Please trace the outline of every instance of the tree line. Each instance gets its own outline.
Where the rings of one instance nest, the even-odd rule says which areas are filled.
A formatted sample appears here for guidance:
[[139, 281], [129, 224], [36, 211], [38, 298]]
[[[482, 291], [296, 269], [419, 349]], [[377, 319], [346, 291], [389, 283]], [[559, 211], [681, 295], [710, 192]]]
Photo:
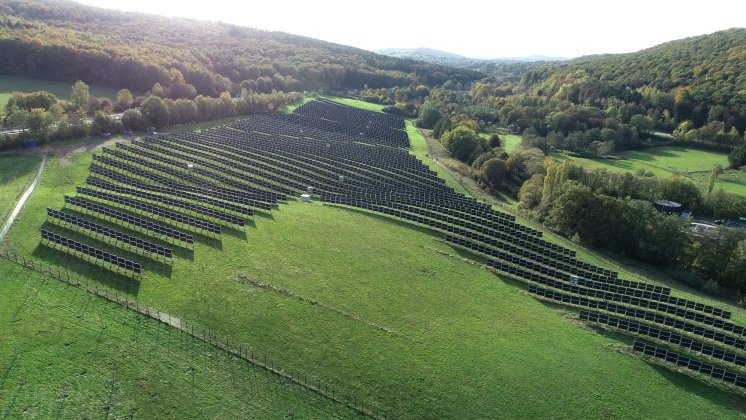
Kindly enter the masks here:
[[712, 292], [736, 295], [740, 300], [746, 292], [746, 230], [721, 226], [709, 233], [698, 233], [691, 230], [690, 221], [675, 215], [668, 215], [655, 210], [648, 200], [652, 197], [675, 197], [687, 205], [702, 208], [709, 206], [723, 207], [719, 211], [732, 211], [734, 215], [746, 213], [746, 201], [734, 194], [724, 198], [715, 193], [703, 198], [696, 187], [686, 180], [675, 177], [668, 179], [611, 173], [601, 170], [586, 170], [567, 161], [557, 162], [548, 160], [543, 172], [536, 174], [520, 188], [520, 207], [530, 216], [562, 234], [586, 245], [606, 249], [615, 253], [664, 268], [674, 277], [691, 285]]
[[[4, 125], [22, 131], [0, 140], [0, 150], [18, 146], [26, 138], [36, 138], [43, 144], [47, 142], [93, 135], [143, 131], [150, 127], [158, 129], [169, 126], [250, 114], [283, 112], [287, 105], [300, 99], [301, 94], [276, 92], [268, 94], [243, 90], [239, 98], [233, 98], [227, 91], [215, 98], [199, 95], [192, 99], [183, 98], [173, 99], [150, 93], [146, 96], [134, 97], [128, 89], [120, 89], [114, 102], [107, 98], [98, 98], [90, 94], [90, 89], [84, 82], [78, 81], [72, 87], [70, 101], [59, 101], [53, 94], [44, 91], [27, 93], [13, 92], [5, 108]], [[111, 112], [121, 112], [121, 118], [114, 118]], [[160, 95], [165, 94], [154, 89]]]

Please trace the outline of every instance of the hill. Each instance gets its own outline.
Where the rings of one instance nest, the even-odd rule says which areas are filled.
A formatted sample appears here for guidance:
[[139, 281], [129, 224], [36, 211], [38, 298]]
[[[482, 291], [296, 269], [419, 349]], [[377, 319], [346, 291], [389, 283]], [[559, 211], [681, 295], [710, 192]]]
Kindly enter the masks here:
[[[256, 116], [202, 132], [166, 134], [112, 147], [105, 152], [54, 156], [5, 245], [20, 254], [196, 324], [224, 340], [269, 354], [285, 369], [324, 380], [343, 395], [396, 418], [577, 417], [681, 417], [695, 413], [703, 418], [737, 418], [742, 399], [680, 373], [657, 367], [629, 354], [630, 338], [577, 327], [577, 317], [528, 296], [524, 282], [544, 281], [571, 263], [583, 268], [581, 278], [607, 279], [611, 268], [579, 263], [588, 257], [547, 235], [513, 222], [510, 216], [456, 193], [405, 149], [382, 145], [382, 140], [403, 146], [403, 120], [322, 103], [306, 103], [287, 116]], [[142, 276], [133, 276], [72, 256], [63, 246], [40, 243], [40, 227], [142, 263]], [[48, 207], [175, 249], [172, 260], [157, 257], [46, 216]], [[194, 234], [194, 246], [139, 230], [119, 219], [66, 204], [64, 197], [78, 194], [97, 204]], [[493, 238], [485, 250], [511, 249], [517, 259], [509, 259], [514, 273], [520, 264], [531, 264], [532, 277], [485, 268], [499, 260], [478, 251], [470, 252], [445, 240], [444, 233], [474, 237], [475, 229]], [[191, 226], [191, 218], [171, 223], [167, 217], [98, 195], [93, 191], [104, 192], [220, 225], [219, 235]], [[204, 207], [235, 215], [243, 205], [257, 210], [240, 227], [230, 218], [221, 221]], [[721, 302], [708, 302], [731, 310], [734, 322], [744, 322], [743, 311]], [[314, 201], [306, 204], [292, 198], [313, 185]], [[151, 194], [146, 196], [124, 189], [134, 181]], [[671, 297], [703, 300], [675, 289]], [[260, 203], [285, 195], [267, 211]], [[183, 200], [199, 206], [177, 211]], [[188, 172], [183, 166], [184, 160], [195, 164]]]
[[414, 58], [415, 56], [426, 57], [437, 57], [457, 59], [466, 59], [467, 57], [457, 54], [439, 50], [430, 48], [418, 47], [420, 48], [387, 48], [374, 51], [380, 54], [397, 57]]
[[561, 61], [566, 59], [564, 58], [540, 55], [527, 56], [523, 57], [511, 57], [487, 59], [480, 59], [467, 57], [449, 52], [428, 48], [388, 48], [386, 49], [377, 50], [378, 53], [392, 57], [405, 58], [430, 63], [458, 68], [467, 69], [481, 72], [488, 75], [499, 76], [519, 76], [528, 69], [535, 63], [540, 62]]
[[[228, 24], [160, 17], [137, 13], [128, 13], [85, 6], [67, 1], [5, 0], [0, 3], [0, 74], [18, 75], [71, 82], [80, 79], [90, 84], [143, 92], [150, 90], [156, 82], [166, 86], [176, 83], [192, 85], [199, 94], [215, 97], [222, 91], [239, 92], [241, 86], [268, 93], [272, 91], [361, 88], [366, 84], [370, 87], [389, 87], [414, 83], [441, 84], [449, 79], [464, 83], [481, 77], [479, 73], [379, 55], [368, 51], [281, 32], [270, 32]], [[417, 66], [417, 76], [412, 75]]]
[[724, 130], [726, 134], [733, 126], [742, 133], [746, 128], [746, 29], [739, 28], [668, 42], [636, 53], [582, 57], [568, 62], [538, 65], [527, 71], [518, 87], [519, 92], [567, 101], [576, 104], [592, 104], [605, 109], [625, 103], [629, 113], [651, 116], [658, 127], [672, 129], [689, 119], [696, 128], [715, 122], [714, 131]]

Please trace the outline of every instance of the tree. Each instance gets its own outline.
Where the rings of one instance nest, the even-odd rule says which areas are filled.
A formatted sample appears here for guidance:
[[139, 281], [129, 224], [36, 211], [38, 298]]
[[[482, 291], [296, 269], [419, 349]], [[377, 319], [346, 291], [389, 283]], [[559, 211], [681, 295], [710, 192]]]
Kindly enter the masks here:
[[170, 113], [168, 107], [160, 97], [156, 96], [151, 96], [145, 100], [141, 106], [141, 112], [146, 124], [157, 128], [161, 128], [169, 125], [170, 121]]
[[718, 164], [714, 164], [711, 170], [711, 172], [708, 181], [708, 195], [711, 194], [714, 187], [715, 182], [722, 171], [722, 167]]
[[154, 96], [161, 98], [165, 98], [167, 96], [163, 87], [160, 83], [155, 83], [152, 88], [150, 93]]
[[134, 99], [132, 94], [129, 89], [122, 89], [118, 91], [115, 103], [115, 108], [119, 111], [123, 111], [131, 107]]
[[544, 175], [540, 174], [535, 174], [530, 179], [523, 183], [519, 191], [520, 208], [528, 210], [534, 208], [540, 204], [542, 200], [542, 193], [544, 182]]
[[82, 81], [78, 80], [72, 87], [71, 102], [75, 108], [80, 109], [87, 109], [89, 105], [90, 101], [90, 97], [89, 86]]
[[235, 104], [229, 92], [222, 92], [219, 97], [219, 114], [221, 118], [233, 116], [235, 115]]
[[10, 115], [12, 110], [15, 108], [28, 111], [32, 109], [37, 108], [48, 110], [53, 105], [57, 103], [57, 99], [55, 95], [45, 91], [39, 91], [37, 92], [26, 93], [18, 92], [12, 92], [11, 97], [6, 104], [6, 114]]
[[114, 122], [108, 114], [103, 111], [99, 110], [94, 113], [94, 116], [91, 131], [94, 133], [109, 133], [113, 131], [114, 126]]
[[501, 140], [498, 134], [494, 133], [489, 136], [488, 142], [489, 140], [489, 147], [492, 148], [496, 148], [501, 146]]
[[736, 148], [730, 153], [728, 157], [730, 168], [737, 169], [743, 166], [746, 166], [746, 144]]
[[433, 106], [428, 104], [426, 104], [421, 107], [420, 111], [419, 116], [415, 122], [416, 126], [429, 129], [433, 127], [441, 118], [441, 114], [439, 110]]
[[193, 85], [184, 83], [174, 83], [169, 88], [169, 97], [175, 99], [185, 98], [186, 99], [194, 99], [197, 95], [196, 89]]
[[194, 101], [187, 99], [178, 99], [175, 101], [167, 101], [170, 113], [172, 124], [182, 124], [197, 120], [197, 107]]
[[8, 115], [6, 118], [6, 124], [10, 127], [17, 129], [24, 130], [28, 128], [29, 115], [31, 111], [15, 107], [8, 110]]
[[434, 126], [432, 134], [435, 139], [440, 139], [446, 132], [450, 131], [453, 127], [452, 121], [450, 117], [446, 116], [440, 118]]
[[463, 125], [460, 125], [444, 134], [441, 141], [446, 149], [457, 159], [465, 161], [470, 157], [479, 143], [479, 137], [475, 131]]
[[144, 118], [139, 109], [127, 109], [123, 114], [121, 119], [124, 130], [133, 131], [143, 131], [147, 126]]
[[651, 117], [646, 117], [640, 114], [637, 114], [632, 117], [630, 121], [630, 125], [638, 130], [638, 134], [646, 136], [650, 133], [654, 126], [654, 122]]
[[504, 160], [497, 158], [492, 158], [485, 162], [480, 169], [479, 174], [480, 179], [496, 189], [500, 187], [505, 180], [508, 172], [508, 166]]
[[260, 93], [271, 93], [273, 88], [273, 81], [271, 77], [264, 76], [256, 79], [257, 85], [257, 91]]
[[59, 123], [64, 119], [65, 115], [63, 109], [58, 105], [54, 105], [48, 110], [40, 108], [35, 108], [29, 111], [16, 109], [8, 116], [7, 121], [8, 125], [16, 128], [29, 130], [30, 134], [46, 142], [55, 131]]

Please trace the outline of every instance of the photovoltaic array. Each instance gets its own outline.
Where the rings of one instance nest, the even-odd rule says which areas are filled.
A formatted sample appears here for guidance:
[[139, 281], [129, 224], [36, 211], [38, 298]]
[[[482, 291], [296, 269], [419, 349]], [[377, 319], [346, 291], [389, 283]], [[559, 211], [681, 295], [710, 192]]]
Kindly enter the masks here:
[[[259, 212], [269, 212], [292, 196], [308, 192], [327, 205], [355, 208], [425, 227], [441, 235], [445, 242], [479, 256], [492, 269], [527, 283], [533, 297], [580, 308], [582, 320], [655, 341], [662, 346], [675, 346], [711, 359], [713, 365], [723, 364], [722, 369], [741, 375], [746, 359], [746, 329], [730, 320], [731, 313], [716, 307], [671, 295], [668, 287], [620, 278], [617, 273], [579, 259], [574, 251], [546, 240], [541, 231], [517, 223], [515, 217], [450, 189], [438, 175], [409, 153], [404, 120], [395, 116], [358, 109], [325, 100], [306, 103], [291, 114], [251, 116], [237, 122], [202, 131], [154, 135], [103, 150], [94, 156], [86, 184], [77, 188], [78, 197], [65, 196], [65, 206], [77, 214], [49, 209], [48, 217], [57, 221], [43, 233], [45, 242], [61, 250], [70, 248], [121, 270], [120, 260], [83, 247], [82, 238], [93, 238], [111, 248], [135, 249], [143, 257], [172, 259], [172, 247], [194, 247], [196, 237], [218, 240], [226, 230], [243, 230], [247, 219]], [[72, 235], [61, 235], [48, 231], [57, 225], [68, 229]], [[691, 357], [687, 366], [697, 366]]]

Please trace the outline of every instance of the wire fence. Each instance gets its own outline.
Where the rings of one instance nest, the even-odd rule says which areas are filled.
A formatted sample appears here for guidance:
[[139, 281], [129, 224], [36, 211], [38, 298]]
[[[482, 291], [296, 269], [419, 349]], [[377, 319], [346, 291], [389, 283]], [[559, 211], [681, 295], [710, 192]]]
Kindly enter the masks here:
[[284, 369], [270, 358], [250, 348], [220, 338], [204, 328], [187, 321], [131, 299], [126, 295], [111, 290], [87, 279], [83, 280], [59, 268], [35, 261], [8, 250], [0, 249], [0, 257], [42, 274], [47, 275], [57, 280], [124, 307], [124, 308], [157, 321], [243, 360], [272, 374], [292, 382], [308, 390], [349, 408], [364, 416], [379, 419], [384, 419], [389, 417], [386, 412], [365, 404], [354, 396], [342, 395], [332, 386], [298, 371]]

